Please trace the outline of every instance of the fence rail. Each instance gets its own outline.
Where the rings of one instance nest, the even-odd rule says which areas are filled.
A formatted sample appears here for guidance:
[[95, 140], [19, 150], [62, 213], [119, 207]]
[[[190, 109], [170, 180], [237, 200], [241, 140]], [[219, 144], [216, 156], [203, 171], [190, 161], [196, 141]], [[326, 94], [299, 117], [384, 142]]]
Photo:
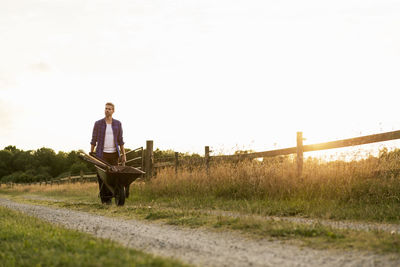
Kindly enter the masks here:
[[[126, 164], [140, 169], [144, 169], [144, 151], [143, 147], [140, 147], [135, 149], [128, 151], [130, 152], [126, 152], [126, 156], [128, 160], [128, 155], [132, 153], [137, 153], [141, 156], [137, 156], [133, 158], [126, 161]], [[133, 156], [135, 156], [134, 154]]]
[[66, 177], [58, 179], [50, 180], [51, 182], [64, 181], [78, 181], [86, 179], [97, 178], [97, 176], [95, 172], [94, 174], [90, 174], [75, 176]]
[[226, 155], [209, 156], [213, 159], [251, 159], [265, 157], [272, 157], [276, 156], [293, 154], [297, 152], [297, 147], [290, 147], [292, 148], [288, 148], [273, 150], [261, 152], [256, 152], [244, 154]]
[[328, 142], [309, 145], [303, 145], [304, 152], [323, 150], [338, 148], [360, 145], [373, 143], [393, 140], [400, 139], [400, 131], [393, 131], [389, 132], [358, 137]]
[[171, 166], [175, 166], [175, 162], [161, 162], [159, 163], [154, 163], [153, 167], [156, 168]]
[[140, 160], [143, 158], [141, 157], [137, 157], [126, 161], [126, 163], [132, 162], [135, 161]]

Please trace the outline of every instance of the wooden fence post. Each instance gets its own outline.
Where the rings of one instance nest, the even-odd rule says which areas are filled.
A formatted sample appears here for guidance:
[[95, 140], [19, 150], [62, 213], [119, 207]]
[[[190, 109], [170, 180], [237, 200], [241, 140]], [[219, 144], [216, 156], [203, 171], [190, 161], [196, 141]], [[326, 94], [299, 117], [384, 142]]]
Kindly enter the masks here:
[[147, 140], [146, 142], [146, 146], [145, 163], [145, 168], [146, 176], [147, 178], [151, 178], [153, 173], [153, 141], [151, 140]]
[[297, 132], [297, 175], [300, 177], [302, 175], [303, 165], [303, 154], [304, 150], [303, 145], [303, 133], [301, 132]]
[[142, 148], [141, 159], [141, 170], [144, 171], [145, 171], [145, 154], [146, 150]]
[[208, 176], [209, 174], [209, 169], [210, 157], [210, 153], [209, 146], [205, 146], [205, 158], [206, 170]]
[[177, 177], [178, 173], [179, 159], [179, 153], [177, 152], [175, 152], [175, 174]]

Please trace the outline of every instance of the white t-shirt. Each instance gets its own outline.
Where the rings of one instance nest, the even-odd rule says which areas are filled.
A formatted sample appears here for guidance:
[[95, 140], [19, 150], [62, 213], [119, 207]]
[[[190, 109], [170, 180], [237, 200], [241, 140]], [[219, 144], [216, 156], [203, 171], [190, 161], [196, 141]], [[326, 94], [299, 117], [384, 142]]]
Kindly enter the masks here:
[[113, 132], [112, 128], [112, 124], [107, 124], [106, 127], [105, 139], [104, 144], [104, 148], [103, 152], [108, 153], [113, 153], [117, 151], [116, 148], [114, 140]]

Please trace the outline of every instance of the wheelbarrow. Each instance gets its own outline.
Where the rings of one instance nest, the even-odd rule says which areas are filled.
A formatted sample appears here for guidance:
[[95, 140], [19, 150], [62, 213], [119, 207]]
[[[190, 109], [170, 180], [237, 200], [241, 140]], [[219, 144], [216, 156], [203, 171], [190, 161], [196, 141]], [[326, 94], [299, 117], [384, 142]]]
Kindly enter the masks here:
[[97, 157], [92, 153], [88, 154], [80, 152], [80, 157], [84, 160], [94, 164], [97, 170], [98, 175], [103, 182], [103, 186], [107, 186], [112, 193], [115, 200], [116, 206], [123, 206], [125, 203], [125, 198], [129, 196], [129, 187], [132, 182], [145, 173], [139, 169], [129, 166], [117, 166], [111, 165], [105, 161]]

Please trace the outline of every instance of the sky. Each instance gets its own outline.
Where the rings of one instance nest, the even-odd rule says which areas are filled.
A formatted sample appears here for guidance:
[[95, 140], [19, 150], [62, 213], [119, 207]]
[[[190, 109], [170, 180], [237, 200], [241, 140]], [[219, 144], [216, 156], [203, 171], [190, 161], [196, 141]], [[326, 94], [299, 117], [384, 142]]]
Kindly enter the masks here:
[[122, 122], [126, 148], [144, 147], [147, 140], [153, 140], [155, 148], [202, 154], [206, 145], [215, 153], [230, 153], [237, 149], [260, 151], [296, 146], [296, 131], [302, 131], [306, 144], [336, 140], [400, 129], [398, 92], [400, 88], [400, 1], [396, 0], [278, 0], [75, 0], [0, 0], [0, 149], [11, 144], [25, 150], [47, 147], [56, 151], [89, 150], [92, 129], [95, 121], [104, 117], [104, 103], [112, 101], [115, 105], [114, 117]]

